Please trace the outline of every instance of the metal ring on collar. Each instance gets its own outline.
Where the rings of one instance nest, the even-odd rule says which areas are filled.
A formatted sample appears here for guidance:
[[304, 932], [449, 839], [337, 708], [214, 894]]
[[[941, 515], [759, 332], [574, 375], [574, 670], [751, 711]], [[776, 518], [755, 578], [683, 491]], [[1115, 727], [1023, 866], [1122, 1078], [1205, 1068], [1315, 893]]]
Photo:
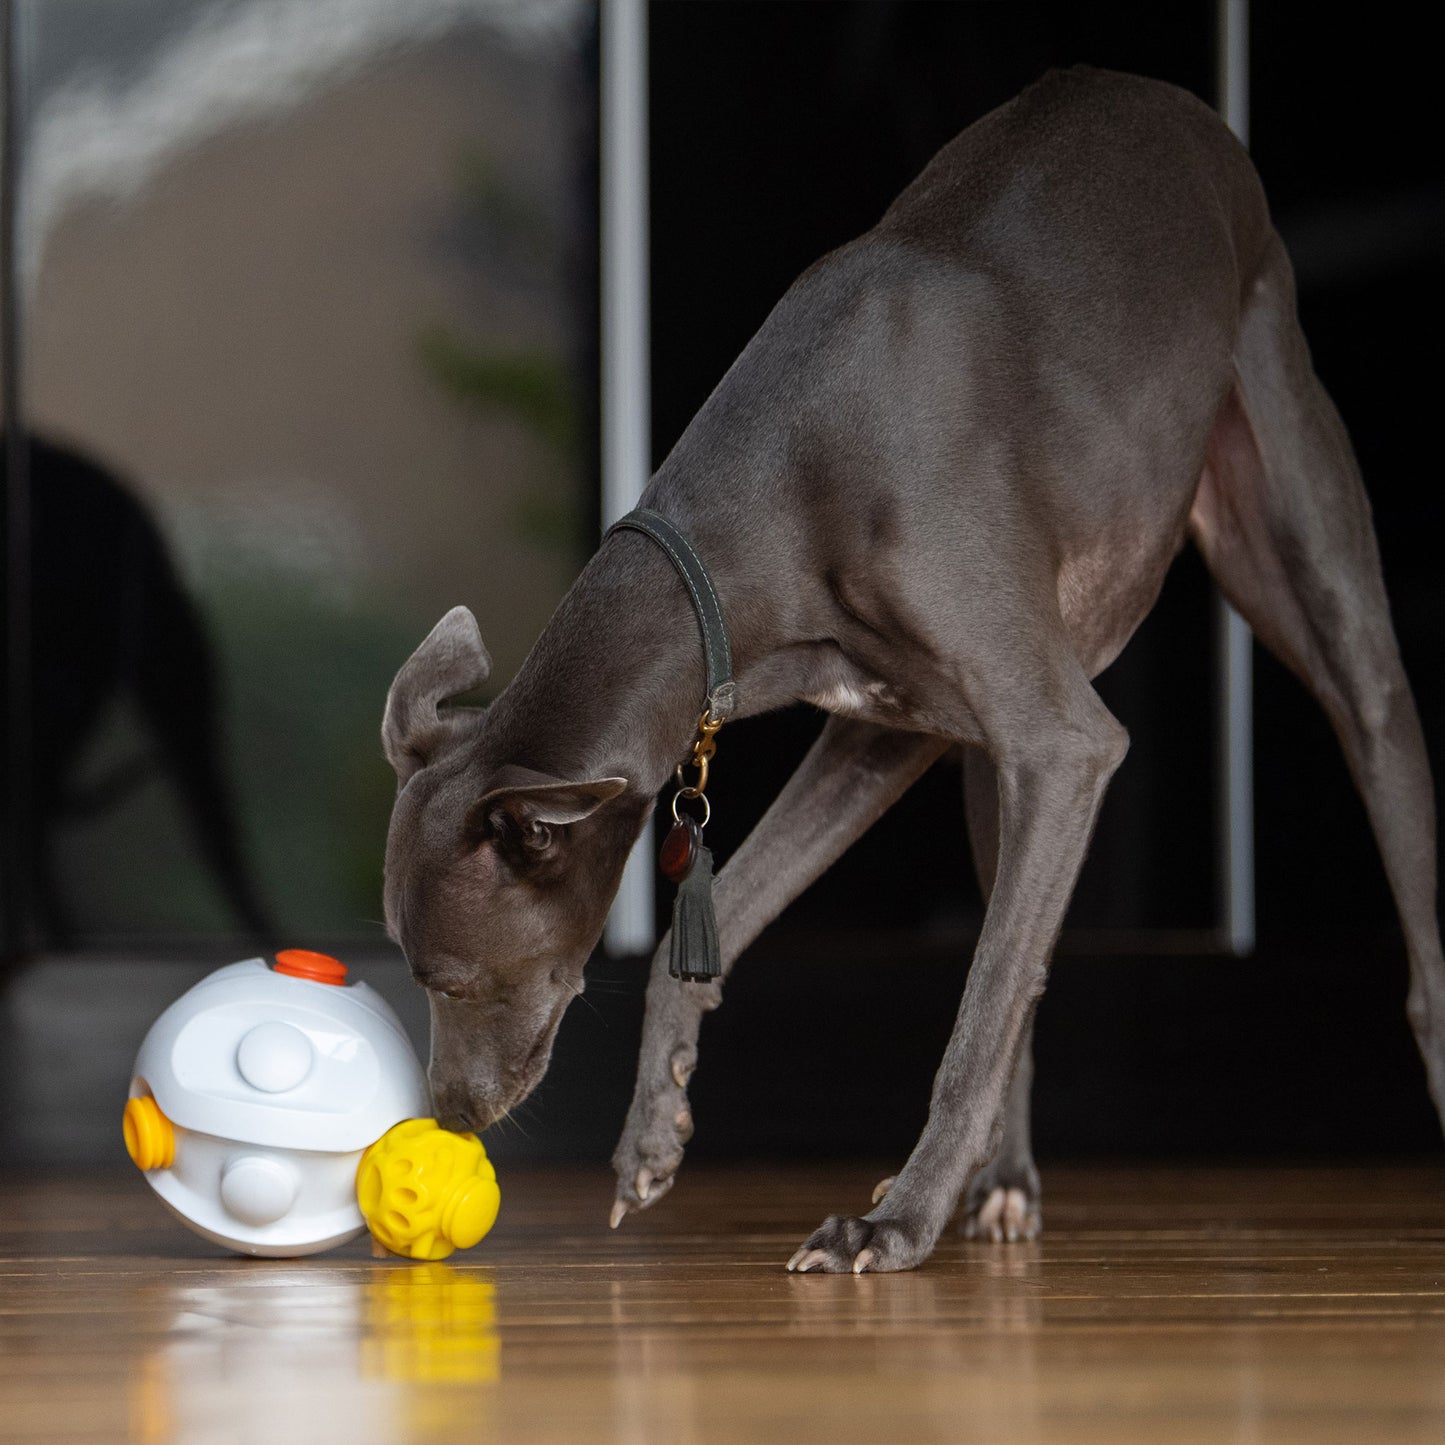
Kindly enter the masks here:
[[704, 829], [710, 820], [710, 804], [706, 796], [696, 788], [686, 787], [680, 789], [674, 794], [671, 805], [672, 812], [675, 822], [681, 823], [682, 816], [679, 810], [679, 799], [686, 798], [695, 798], [703, 803], [703, 816], [698, 826]]

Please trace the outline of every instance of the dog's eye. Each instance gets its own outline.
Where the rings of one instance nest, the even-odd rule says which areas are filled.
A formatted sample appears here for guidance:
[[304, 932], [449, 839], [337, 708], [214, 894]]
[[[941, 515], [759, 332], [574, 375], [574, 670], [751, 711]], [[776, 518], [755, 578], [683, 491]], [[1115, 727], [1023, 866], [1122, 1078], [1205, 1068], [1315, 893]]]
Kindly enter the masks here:
[[551, 829], [546, 825], [538, 822], [534, 822], [528, 825], [525, 836], [525, 844], [528, 849], [539, 852], [544, 851], [550, 846], [552, 836]]
[[445, 998], [454, 1001], [464, 1001], [466, 996], [460, 993], [446, 990], [441, 990], [441, 995]]

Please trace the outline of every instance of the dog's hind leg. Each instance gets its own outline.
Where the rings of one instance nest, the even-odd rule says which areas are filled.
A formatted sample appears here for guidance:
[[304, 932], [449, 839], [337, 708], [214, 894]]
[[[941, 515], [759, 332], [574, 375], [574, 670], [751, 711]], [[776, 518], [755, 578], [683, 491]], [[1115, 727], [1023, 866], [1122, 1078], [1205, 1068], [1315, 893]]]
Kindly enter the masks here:
[[912, 1153], [886, 1196], [865, 1216], [830, 1215], [793, 1255], [787, 1268], [802, 1272], [892, 1271], [912, 1268], [928, 1257], [972, 1175], [997, 1153], [1010, 1084], [1107, 783], [1128, 749], [1127, 734], [1094, 691], [1062, 631], [1053, 629], [1034, 598], [990, 591], [988, 605], [1007, 610], [996, 631], [970, 659], [978, 669], [967, 699], [989, 748], [998, 780], [1000, 835], [998, 871], [955, 1025], [935, 1080], [927, 1123]]
[[[1040, 1183], [1033, 1156], [1031, 1137], [1031, 1095], [1033, 1079], [1032, 1018], [1026, 1028], [1004, 1106], [1001, 1141], [993, 1159], [976, 1172], [966, 1189], [964, 1230], [966, 1237], [989, 1239], [997, 1242], [1036, 1238], [1041, 1230]], [[999, 844], [998, 786], [991, 761], [980, 748], [963, 749], [966, 822], [974, 864], [985, 905], [989, 902], [996, 876]]]
[[1212, 573], [1263, 643], [1302, 678], [1326, 711], [1342, 746], [1374, 831], [1403, 928], [1411, 973], [1408, 1008], [1436, 1108], [1445, 1121], [1445, 973], [1436, 908], [1436, 855], [1433, 789], [1421, 728], [1392, 628], [1367, 498], [1345, 429], [1314, 371], [1296, 316], [1292, 273], [1283, 246], [1275, 239], [1248, 297], [1235, 354], [1238, 379], [1216, 421], [1191, 525]]
[[[948, 749], [945, 739], [833, 716], [786, 786], [717, 878], [715, 897], [724, 975], [740, 953], [782, 909], [818, 877]], [[656, 1203], [674, 1182], [693, 1126], [685, 1089], [697, 1060], [697, 1038], [702, 1014], [721, 1003], [720, 985], [678, 981], [669, 974], [670, 937], [664, 937], [653, 956], [636, 1085], [624, 1130], [612, 1160], [619, 1181], [611, 1218], [614, 1228], [628, 1212]]]
[[[1036, 1238], [1041, 1230], [1040, 1183], [1031, 1148], [1031, 1093], [1033, 1078], [1032, 1021], [1027, 1025], [1005, 1101], [999, 1147], [993, 1158], [973, 1175], [966, 1192], [964, 1231], [966, 1237], [1002, 1242]], [[997, 784], [992, 763], [981, 749], [966, 746], [962, 751], [965, 809], [971, 852], [985, 906], [991, 895], [997, 868], [999, 844], [999, 819]], [[874, 1192], [873, 1203], [881, 1201], [894, 1181], [890, 1178], [880, 1182]]]

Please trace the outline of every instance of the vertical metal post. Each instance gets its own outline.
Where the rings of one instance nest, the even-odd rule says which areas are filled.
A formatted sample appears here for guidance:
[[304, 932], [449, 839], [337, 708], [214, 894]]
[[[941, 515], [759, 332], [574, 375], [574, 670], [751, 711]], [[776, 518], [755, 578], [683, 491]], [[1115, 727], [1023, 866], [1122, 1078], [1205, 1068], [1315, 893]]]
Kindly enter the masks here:
[[[602, 525], [604, 529], [636, 505], [651, 471], [647, 25], [647, 0], [602, 0], [600, 11], [600, 152]], [[615, 955], [648, 952], [655, 942], [653, 866], [648, 828], [632, 851], [604, 935], [605, 946]]]
[[[1221, 596], [1217, 598], [1219, 750], [1222, 774], [1217, 811], [1219, 823], [1219, 874], [1221, 882], [1221, 928], [1229, 951], [1241, 956], [1253, 951], [1256, 935], [1254, 833], [1252, 690], [1252, 640], [1248, 625]], [[1249, 144], [1249, 0], [1217, 0], [1217, 91], [1219, 112], [1243, 144]]]
[[29, 459], [20, 414], [18, 271], [16, 205], [20, 150], [16, 16], [13, 0], [5, 0], [0, 10], [0, 209], [0, 418], [4, 441], [3, 553], [0, 557], [0, 602], [3, 606], [3, 716], [0, 720], [0, 957], [0, 962], [12, 962], [24, 953], [28, 939], [29, 894], [32, 875], [30, 558]]

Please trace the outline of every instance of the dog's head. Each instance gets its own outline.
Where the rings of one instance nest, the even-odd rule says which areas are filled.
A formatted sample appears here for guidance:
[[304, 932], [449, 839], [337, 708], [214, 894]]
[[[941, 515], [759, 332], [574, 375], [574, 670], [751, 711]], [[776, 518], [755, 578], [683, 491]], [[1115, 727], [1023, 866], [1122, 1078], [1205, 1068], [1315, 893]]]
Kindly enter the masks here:
[[432, 1023], [431, 1084], [437, 1116], [446, 1128], [484, 1129], [527, 1095], [543, 1075], [566, 1003], [581, 992], [583, 967], [598, 937], [647, 805], [642, 799], [613, 800], [627, 788], [624, 778], [565, 779], [540, 773], [492, 755], [484, 710], [441, 705], [487, 680], [491, 663], [471, 612], [458, 606], [446, 615], [402, 668], [389, 691], [382, 731], [384, 748], [399, 778], [386, 851], [385, 906], [388, 931], [404, 950], [416, 980], [429, 991]]

